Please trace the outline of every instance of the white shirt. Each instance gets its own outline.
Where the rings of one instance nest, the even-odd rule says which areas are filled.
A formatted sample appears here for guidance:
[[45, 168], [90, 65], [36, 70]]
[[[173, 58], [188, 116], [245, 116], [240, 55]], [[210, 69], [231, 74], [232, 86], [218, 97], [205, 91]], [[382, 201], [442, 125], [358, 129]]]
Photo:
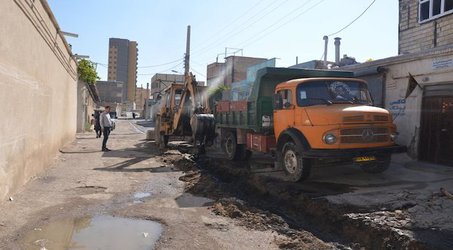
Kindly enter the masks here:
[[112, 127], [112, 121], [109, 113], [103, 112], [102, 114], [101, 112], [100, 119], [100, 125], [102, 129], [105, 127]]

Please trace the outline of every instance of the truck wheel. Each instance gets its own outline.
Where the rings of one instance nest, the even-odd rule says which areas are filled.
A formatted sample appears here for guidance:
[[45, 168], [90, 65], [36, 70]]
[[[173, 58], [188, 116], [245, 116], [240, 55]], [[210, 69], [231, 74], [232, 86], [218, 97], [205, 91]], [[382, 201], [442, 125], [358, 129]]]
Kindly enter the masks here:
[[154, 137], [156, 145], [159, 147], [160, 143], [161, 143], [160, 126], [160, 116], [157, 116], [155, 121], [154, 132]]
[[288, 177], [290, 181], [295, 182], [301, 181], [306, 179], [309, 177], [311, 168], [310, 161], [302, 158], [301, 154], [294, 143], [290, 141], [284, 144], [282, 152], [281, 162], [284, 170]]
[[252, 154], [252, 151], [246, 149], [246, 145], [240, 145], [238, 146], [242, 146], [241, 155], [240, 159], [246, 161], [250, 159]]
[[161, 134], [162, 138], [161, 140], [163, 144], [166, 148], [168, 145], [169, 139], [169, 135], [162, 135]]
[[388, 169], [390, 165], [391, 160], [391, 156], [390, 154], [386, 154], [388, 155], [377, 156], [377, 161], [366, 163], [364, 163], [360, 164], [360, 166], [364, 172], [376, 174], [374, 173], [381, 173]]
[[230, 131], [228, 131], [225, 136], [225, 137], [222, 142], [222, 147], [227, 156], [228, 159], [231, 160], [238, 160], [240, 157], [240, 150], [237, 150], [243, 145], [238, 145], [236, 139], [236, 137], [234, 133]]

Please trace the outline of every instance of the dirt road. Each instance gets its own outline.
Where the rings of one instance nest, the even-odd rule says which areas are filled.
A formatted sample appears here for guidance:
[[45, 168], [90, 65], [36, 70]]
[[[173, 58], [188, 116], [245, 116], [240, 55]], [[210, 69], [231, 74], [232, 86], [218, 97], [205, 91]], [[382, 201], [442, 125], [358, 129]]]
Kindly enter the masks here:
[[[145, 136], [131, 121], [118, 121], [117, 128], [111, 135], [108, 146], [113, 152], [101, 152], [101, 139], [96, 139], [94, 133], [77, 134], [77, 139], [64, 147], [55, 159], [53, 166], [44, 174], [33, 179], [7, 201], [0, 202], [0, 249], [65, 249], [69, 248], [86, 249], [95, 246], [101, 249], [145, 249], [154, 247], [158, 249], [294, 249], [302, 247], [308, 249], [325, 249], [342, 248], [341, 244], [320, 239], [308, 231], [291, 227], [283, 218], [268, 211], [253, 207], [236, 197], [229, 187], [225, 187], [210, 174], [202, 175], [190, 155], [173, 150], [160, 153], [152, 143], [144, 140]], [[149, 221], [156, 224], [142, 224]], [[122, 246], [126, 242], [131, 245]]]

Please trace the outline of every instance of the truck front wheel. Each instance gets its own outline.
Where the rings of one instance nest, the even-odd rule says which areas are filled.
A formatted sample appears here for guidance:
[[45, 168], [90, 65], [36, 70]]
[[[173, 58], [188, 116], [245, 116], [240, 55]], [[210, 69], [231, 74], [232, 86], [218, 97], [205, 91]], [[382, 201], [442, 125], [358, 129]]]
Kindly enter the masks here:
[[376, 174], [374, 173], [381, 173], [388, 169], [390, 165], [391, 160], [391, 156], [390, 154], [386, 154], [386, 155], [377, 156], [377, 160], [372, 162], [359, 164], [361, 165], [360, 166], [364, 172]]
[[310, 161], [306, 159], [304, 159], [294, 143], [291, 141], [285, 143], [283, 147], [281, 161], [284, 170], [288, 177], [290, 181], [295, 182], [301, 181], [306, 179], [309, 177], [311, 168]]

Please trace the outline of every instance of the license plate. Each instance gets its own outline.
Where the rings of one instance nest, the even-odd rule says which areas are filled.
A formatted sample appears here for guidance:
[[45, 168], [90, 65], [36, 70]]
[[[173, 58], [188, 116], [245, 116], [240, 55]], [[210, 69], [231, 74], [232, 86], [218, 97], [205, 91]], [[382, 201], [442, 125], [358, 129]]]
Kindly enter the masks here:
[[374, 156], [365, 156], [361, 157], [357, 157], [353, 159], [355, 163], [356, 162], [362, 162], [375, 161], [376, 159], [376, 157]]

